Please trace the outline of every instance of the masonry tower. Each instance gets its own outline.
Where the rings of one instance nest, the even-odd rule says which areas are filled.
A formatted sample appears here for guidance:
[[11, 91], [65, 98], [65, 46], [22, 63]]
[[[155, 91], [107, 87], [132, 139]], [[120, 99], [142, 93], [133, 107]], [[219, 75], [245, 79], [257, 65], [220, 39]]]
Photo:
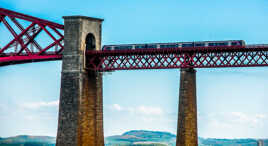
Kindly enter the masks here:
[[62, 66], [61, 86], [58, 127], [56, 146], [104, 146], [103, 125], [103, 104], [102, 81], [102, 74], [97, 72], [86, 70], [85, 57], [85, 51], [90, 50], [99, 50], [101, 47], [101, 37], [102, 19], [80, 16], [65, 16], [64, 19], [64, 46]]
[[196, 90], [196, 70], [192, 68], [183, 68], [181, 69], [180, 78], [179, 107], [179, 111], [177, 129], [177, 139], [176, 146], [198, 146], [197, 121], [197, 111]]

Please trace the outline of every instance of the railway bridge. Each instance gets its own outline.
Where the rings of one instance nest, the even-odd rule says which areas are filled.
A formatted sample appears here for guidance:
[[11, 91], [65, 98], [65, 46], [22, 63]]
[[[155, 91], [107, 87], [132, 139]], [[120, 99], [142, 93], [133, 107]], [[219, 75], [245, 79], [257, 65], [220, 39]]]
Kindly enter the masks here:
[[[255, 67], [268, 66], [268, 45], [230, 46], [198, 47], [170, 48], [164, 48], [160, 49], [154, 48], [141, 48], [137, 50], [101, 50], [102, 19], [82, 16], [65, 16], [63, 25], [20, 13], [0, 8], [0, 27], [6, 29], [12, 39], [0, 45], [0, 66], [23, 63], [32, 62], [54, 60], [62, 60], [62, 69], [58, 126], [56, 146], [104, 146], [103, 123], [103, 101], [102, 80], [103, 72], [122, 70], [155, 69], [166, 69], [177, 68], [181, 70], [179, 101], [179, 110], [177, 128], [177, 146], [197, 146], [198, 142], [197, 130], [196, 72], [195, 68], [241, 67]], [[37, 38], [41, 35], [41, 39]]]

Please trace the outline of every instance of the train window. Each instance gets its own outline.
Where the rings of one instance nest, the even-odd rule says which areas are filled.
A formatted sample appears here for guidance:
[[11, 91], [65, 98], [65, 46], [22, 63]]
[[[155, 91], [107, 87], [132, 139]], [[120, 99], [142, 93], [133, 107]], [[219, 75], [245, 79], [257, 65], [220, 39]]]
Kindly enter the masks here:
[[205, 46], [205, 44], [203, 43], [195, 43], [194, 45], [198, 47], [201, 46]]
[[208, 46], [216, 46], [216, 43], [208, 43]]
[[227, 46], [229, 44], [226, 42], [222, 42], [217, 44], [219, 45], [217, 46]]
[[121, 50], [122, 48], [122, 46], [116, 46], [115, 49], [117, 50]]
[[160, 45], [160, 48], [178, 48], [178, 44], [167, 44], [165, 45]]
[[166, 45], [160, 45], [160, 48], [166, 48]]
[[229, 44], [225, 42], [220, 42], [218, 43], [212, 43], [211, 46], [225, 46]]
[[174, 45], [169, 45], [169, 48], [178, 48], [178, 44], [172, 44]]
[[104, 50], [112, 50], [112, 47], [105, 47]]
[[146, 45], [137, 45], [136, 44], [135, 49], [142, 49], [146, 48]]
[[187, 44], [182, 44], [182, 47], [193, 47], [193, 43], [189, 43]]
[[168, 46], [166, 45], [160, 45], [160, 48], [168, 48]]
[[232, 42], [231, 45], [234, 46], [239, 44], [236, 42]]
[[155, 45], [147, 45], [147, 48], [157, 48], [157, 46]]
[[131, 49], [132, 49], [132, 46], [116, 46], [115, 49], [118, 50]]
[[132, 46], [124, 46], [125, 49], [132, 49]]

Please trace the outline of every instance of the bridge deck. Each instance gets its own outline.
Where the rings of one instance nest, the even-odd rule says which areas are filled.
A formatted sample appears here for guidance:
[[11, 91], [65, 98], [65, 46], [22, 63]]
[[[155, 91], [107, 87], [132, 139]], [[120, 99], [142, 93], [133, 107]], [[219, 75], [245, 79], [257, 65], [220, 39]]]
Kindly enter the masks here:
[[103, 71], [123, 70], [146, 69], [157, 69], [180, 68], [206, 68], [229, 67], [245, 67], [268, 66], [268, 46], [253, 46], [247, 47], [235, 46], [230, 47], [202, 47], [180, 48], [154, 49], [126, 50], [115, 50], [95, 51], [91, 51], [87, 52], [87, 62], [86, 62], [88, 70]]

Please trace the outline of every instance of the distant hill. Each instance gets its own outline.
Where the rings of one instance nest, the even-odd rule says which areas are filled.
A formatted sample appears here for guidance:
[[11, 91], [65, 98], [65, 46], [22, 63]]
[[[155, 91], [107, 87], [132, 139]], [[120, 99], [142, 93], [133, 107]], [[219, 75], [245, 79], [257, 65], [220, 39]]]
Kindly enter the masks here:
[[268, 139], [264, 139], [264, 145], [267, 146], [268, 146]]
[[[151, 145], [149, 146], [153, 146], [153, 142], [155, 144], [162, 144], [166, 146], [175, 146], [176, 144], [176, 135], [166, 132], [154, 131], [136, 130], [132, 130], [124, 133], [125, 134], [107, 137], [106, 137], [105, 141], [106, 145], [104, 146], [137, 146], [133, 144], [146, 144], [151, 143]], [[208, 139], [202, 138], [198, 138], [199, 146], [257, 146], [257, 140], [255, 139], [222, 139], [206, 138]], [[268, 139], [264, 139], [264, 146], [268, 146]]]
[[199, 146], [257, 146], [257, 140], [253, 139], [215, 139], [209, 138], [207, 139], [199, 138]]
[[55, 137], [43, 136], [33, 136], [23, 135], [19, 135], [19, 136], [4, 138], [0, 138], [0, 146], [55, 146], [55, 142], [56, 138]]
[[[121, 135], [110, 136], [105, 138], [105, 146], [175, 146], [176, 142], [176, 135], [173, 134], [168, 132], [155, 131], [137, 130], [133, 130], [124, 133]], [[55, 137], [43, 136], [37, 136], [19, 135], [19, 136], [4, 138], [0, 138], [0, 146], [55, 146], [56, 139]], [[226, 139], [198, 138], [199, 144], [199, 146], [257, 146], [257, 140], [255, 139]], [[263, 139], [264, 142], [264, 146], [268, 146], [268, 139]]]
[[134, 130], [123, 133], [122, 135], [111, 136], [105, 138], [105, 146], [112, 146], [125, 145], [123, 146], [142, 144], [148, 144], [152, 145], [155, 144], [166, 146], [173, 146], [176, 141], [176, 135], [166, 132], [155, 131], [137, 130]]

